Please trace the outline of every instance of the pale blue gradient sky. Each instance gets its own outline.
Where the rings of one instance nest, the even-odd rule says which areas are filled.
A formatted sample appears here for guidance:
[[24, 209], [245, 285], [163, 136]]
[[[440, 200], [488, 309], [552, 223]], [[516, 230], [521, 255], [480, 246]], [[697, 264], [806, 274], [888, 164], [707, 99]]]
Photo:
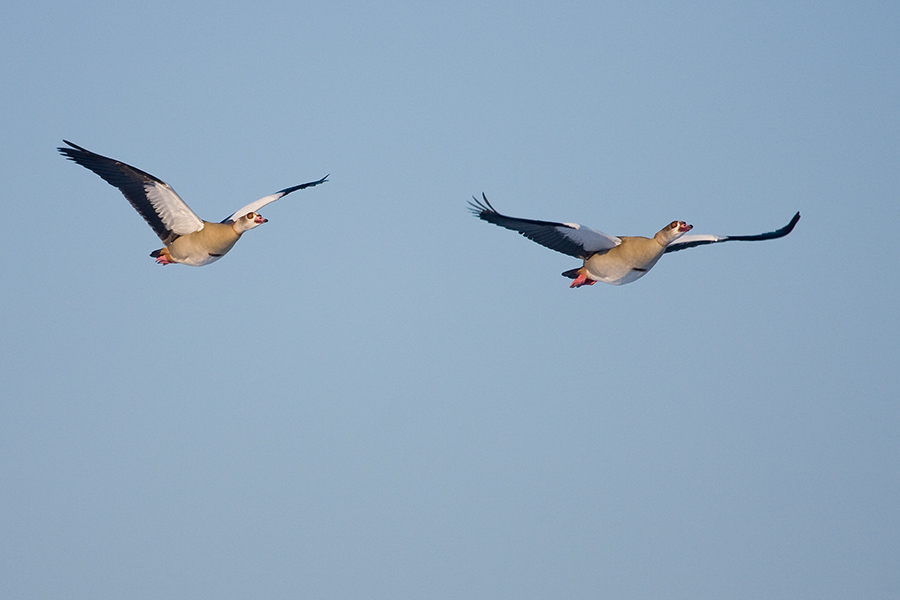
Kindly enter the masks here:
[[[900, 451], [898, 269], [894, 250], [900, 188], [900, 7], [893, 2], [455, 3], [442, 8], [420, 3], [30, 3], [5, 8], [0, 23], [0, 122], [5, 142], [0, 150], [5, 216], [0, 329], [0, 596], [11, 598], [492, 598], [896, 598], [900, 593]], [[483, 190], [499, 210], [516, 216], [580, 222], [614, 235], [650, 235], [675, 218], [693, 223], [697, 233], [740, 234], [772, 230], [802, 211], [797, 230], [783, 241], [698, 248], [666, 256], [648, 276], [628, 286], [570, 289], [560, 273], [578, 262], [471, 217], [465, 201]], [[169, 182], [202, 218], [217, 220], [257, 197], [331, 172], [330, 183], [292, 195], [262, 211], [270, 223], [248, 234], [225, 259], [205, 268], [159, 267], [147, 256], [159, 240], [113, 187], [55, 153], [63, 138], [134, 165]]]

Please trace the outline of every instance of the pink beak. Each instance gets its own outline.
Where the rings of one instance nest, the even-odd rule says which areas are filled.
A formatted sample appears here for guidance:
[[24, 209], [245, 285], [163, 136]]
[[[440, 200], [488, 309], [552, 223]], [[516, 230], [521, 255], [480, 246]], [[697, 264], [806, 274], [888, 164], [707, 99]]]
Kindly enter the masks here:
[[685, 223], [683, 223], [679, 226], [678, 230], [680, 233], [684, 233], [689, 231], [691, 230], [693, 226], [689, 224]]
[[260, 215], [258, 213], [254, 220], [256, 223], [260, 223], [260, 224], [268, 222], [266, 221], [268, 220], [264, 218]]

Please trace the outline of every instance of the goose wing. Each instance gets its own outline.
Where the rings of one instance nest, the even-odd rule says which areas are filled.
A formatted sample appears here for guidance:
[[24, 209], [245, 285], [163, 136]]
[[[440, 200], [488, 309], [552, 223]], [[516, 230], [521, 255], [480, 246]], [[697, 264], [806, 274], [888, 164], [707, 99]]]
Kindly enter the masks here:
[[318, 180], [301, 184], [287, 188], [275, 193], [259, 199], [241, 208], [234, 212], [222, 221], [222, 223], [231, 223], [237, 218], [241, 217], [251, 212], [256, 212], [263, 207], [295, 191], [318, 185], [327, 181], [328, 175]]
[[702, 245], [731, 241], [760, 241], [780, 238], [789, 234], [794, 228], [800, 218], [800, 214], [798, 211], [792, 218], [788, 224], [781, 228], [774, 231], [755, 235], [731, 236], [720, 236], [708, 234], [684, 235], [671, 243], [665, 248], [665, 253], [673, 252], [684, 249]]
[[578, 224], [543, 221], [511, 217], [503, 215], [496, 211], [483, 193], [483, 201], [473, 197], [473, 202], [469, 202], [471, 211], [479, 218], [502, 227], [516, 231], [535, 242], [554, 250], [578, 258], [585, 259], [595, 253], [607, 251], [621, 243], [620, 239]]
[[201, 230], [204, 223], [187, 205], [169, 185], [150, 174], [117, 160], [100, 155], [64, 140], [69, 147], [58, 147], [59, 152], [67, 158], [92, 171], [113, 186], [119, 189], [130, 203], [147, 222], [164, 244], [168, 245], [179, 236]]

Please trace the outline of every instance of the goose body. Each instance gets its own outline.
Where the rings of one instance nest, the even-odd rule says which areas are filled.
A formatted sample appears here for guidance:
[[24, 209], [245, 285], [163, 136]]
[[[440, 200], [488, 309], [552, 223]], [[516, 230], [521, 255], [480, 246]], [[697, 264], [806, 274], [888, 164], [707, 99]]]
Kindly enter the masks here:
[[604, 252], [595, 252], [587, 257], [581, 270], [576, 270], [578, 275], [584, 274], [583, 280], [584, 284], [590, 285], [597, 281], [614, 285], [621, 285], [632, 282], [644, 276], [659, 260], [665, 251], [665, 246], [656, 239], [636, 236], [619, 237], [620, 243], [609, 250]]
[[214, 262], [226, 254], [237, 242], [245, 232], [267, 222], [257, 211], [264, 206], [298, 190], [314, 186], [327, 181], [327, 175], [321, 179], [291, 187], [259, 199], [237, 210], [221, 222], [211, 222], [200, 219], [168, 184], [150, 174], [122, 162], [97, 154], [64, 140], [68, 147], [58, 147], [59, 152], [67, 158], [90, 170], [118, 189], [145, 220], [163, 242], [164, 247], [150, 253], [160, 265], [181, 263], [190, 266], [202, 266]]
[[563, 272], [563, 276], [574, 279], [570, 287], [592, 285], [598, 281], [613, 285], [623, 285], [634, 281], [646, 275], [664, 254], [696, 246], [729, 241], [757, 241], [780, 238], [790, 233], [800, 218], [800, 212], [796, 213], [787, 225], [773, 232], [746, 236], [686, 235], [693, 227], [682, 221], [673, 221], [650, 238], [638, 236], [612, 236], [578, 224], [534, 220], [509, 217], [496, 211], [483, 193], [483, 200], [474, 199], [470, 204], [471, 211], [482, 220], [516, 231], [535, 242], [562, 253], [582, 259], [582, 267]]
[[202, 266], [214, 262], [223, 256], [237, 243], [243, 232], [235, 228], [235, 224], [213, 223], [204, 221], [202, 229], [177, 237], [168, 245], [151, 253], [161, 264], [181, 263], [191, 266]]

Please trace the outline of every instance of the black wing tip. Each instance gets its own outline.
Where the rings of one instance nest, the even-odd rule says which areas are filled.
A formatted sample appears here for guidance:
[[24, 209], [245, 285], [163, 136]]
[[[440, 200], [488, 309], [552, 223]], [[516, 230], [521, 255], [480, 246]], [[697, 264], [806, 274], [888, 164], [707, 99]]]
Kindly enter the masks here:
[[[777, 239], [785, 236], [792, 232], [800, 219], [800, 213], [798, 210], [786, 226], [767, 234], [762, 234], [759, 236], [746, 236], [749, 237], [756, 237], [759, 239]], [[740, 239], [741, 235], [736, 238]]]
[[301, 190], [306, 188], [311, 187], [327, 182], [330, 175], [330, 173], [318, 180], [313, 181], [304, 183], [281, 190], [276, 193], [282, 196], [289, 194], [295, 191]]
[[83, 153], [89, 153], [91, 152], [67, 140], [63, 139], [63, 142], [70, 147], [57, 147], [57, 150], [63, 155], [72, 161], [76, 155]]
[[310, 182], [305, 183], [300, 185], [297, 189], [303, 189], [307, 187], [311, 187], [327, 182], [330, 175], [330, 173], [317, 180]]
[[500, 214], [490, 203], [487, 199], [485, 194], [483, 191], [482, 196], [483, 200], [479, 200], [476, 196], [472, 196], [472, 201], [468, 202], [470, 211], [477, 217], [486, 220], [489, 215], [498, 215]]

